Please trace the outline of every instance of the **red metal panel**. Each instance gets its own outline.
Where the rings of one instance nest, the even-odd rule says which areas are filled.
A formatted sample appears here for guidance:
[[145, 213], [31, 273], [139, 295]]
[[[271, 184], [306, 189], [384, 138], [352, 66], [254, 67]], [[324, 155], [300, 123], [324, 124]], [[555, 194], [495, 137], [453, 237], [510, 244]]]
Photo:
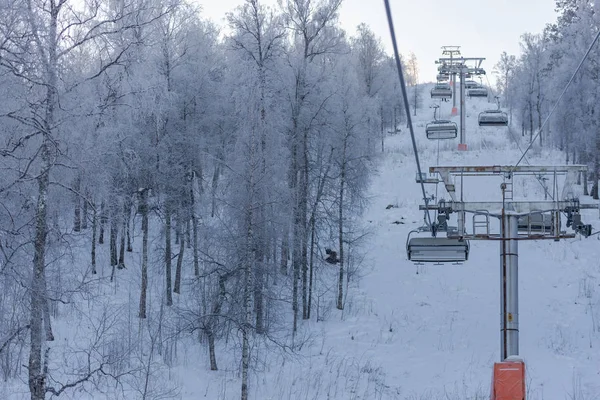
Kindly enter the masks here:
[[494, 369], [492, 385], [491, 400], [525, 400], [525, 364], [521, 361], [505, 361], [494, 364]]

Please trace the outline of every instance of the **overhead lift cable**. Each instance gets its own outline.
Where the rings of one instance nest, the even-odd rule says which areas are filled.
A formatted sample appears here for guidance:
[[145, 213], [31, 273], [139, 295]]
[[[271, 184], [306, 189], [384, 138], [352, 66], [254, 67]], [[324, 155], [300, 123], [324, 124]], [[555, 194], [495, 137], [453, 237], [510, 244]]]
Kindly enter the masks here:
[[591, 51], [593, 47], [600, 37], [600, 30], [599, 30], [580, 62], [567, 84], [564, 88], [547, 117], [539, 128], [537, 133], [528, 146], [522, 156], [514, 166], [513, 172], [523, 159], [524, 159], [525, 155], [529, 150], [532, 146], [535, 141], [539, 136], [557, 107], [560, 101], [573, 81], [575, 77], [581, 68], [584, 62], [587, 58]]
[[[408, 126], [410, 131], [414, 154], [416, 160], [418, 176], [422, 176], [422, 172], [420, 164], [412, 120], [410, 110], [406, 86], [396, 40], [395, 32], [389, 2], [389, 0], [384, 0], [390, 33], [392, 42], [396, 65], [400, 82], [407, 118]], [[420, 182], [423, 198], [427, 207], [429, 200], [426, 193], [424, 184], [422, 180], [421, 183]], [[428, 211], [426, 211], [428, 224], [431, 228], [431, 217]]]

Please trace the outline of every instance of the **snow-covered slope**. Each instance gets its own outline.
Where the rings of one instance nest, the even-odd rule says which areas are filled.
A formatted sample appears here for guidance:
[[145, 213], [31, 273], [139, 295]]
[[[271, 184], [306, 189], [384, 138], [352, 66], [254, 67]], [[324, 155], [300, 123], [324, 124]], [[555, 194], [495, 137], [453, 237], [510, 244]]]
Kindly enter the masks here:
[[[414, 181], [416, 169], [408, 130], [404, 128], [401, 134], [390, 136], [371, 190], [372, 201], [364, 220], [372, 229], [368, 257], [369, 269], [354, 290], [353, 297], [343, 315], [333, 311], [327, 320], [310, 327], [319, 337], [315, 344], [304, 351], [306, 358], [272, 369], [253, 391], [257, 399], [488, 399], [493, 362], [499, 361], [500, 344], [499, 267], [499, 243], [481, 241], [471, 244], [470, 260], [463, 265], [429, 265], [417, 267], [406, 259], [405, 242], [409, 231], [421, 225], [422, 215], [418, 210], [421, 199], [420, 187]], [[527, 366], [528, 399], [592, 399], [600, 390], [600, 242], [595, 237], [560, 241], [520, 242], [520, 347]], [[429, 108], [428, 87], [424, 87], [424, 103], [414, 121], [422, 165], [426, 168], [437, 163], [437, 149], [439, 144], [439, 165], [475, 165], [514, 164], [521, 155], [507, 128], [478, 128], [477, 112], [496, 106], [483, 99], [467, 100], [467, 152], [456, 151], [458, 139], [439, 142], [427, 142], [423, 127], [432, 114]], [[479, 179], [465, 184], [466, 199], [500, 200], [500, 179]], [[515, 195], [532, 200], [543, 199], [543, 188], [532, 179], [515, 182]], [[564, 157], [557, 151], [533, 150], [528, 153], [530, 164], [562, 164]], [[586, 221], [598, 227], [598, 211], [583, 211]], [[441, 103], [442, 117], [450, 116], [450, 103]], [[429, 194], [435, 194], [435, 185], [428, 185]], [[440, 186], [438, 196], [447, 197]], [[528, 144], [524, 141], [518, 144], [523, 148]]]
[[[401, 133], [387, 137], [370, 190], [370, 203], [363, 219], [369, 233], [361, 275], [352, 279], [345, 309], [339, 312], [333, 303], [319, 305], [320, 321], [304, 322], [296, 341], [305, 343], [298, 354], [281, 354], [280, 346], [253, 348], [253, 369], [250, 382], [250, 398], [254, 400], [377, 400], [488, 399], [493, 363], [499, 360], [500, 337], [499, 276], [499, 243], [481, 241], [471, 244], [470, 260], [462, 265], [427, 265], [417, 267], [406, 259], [405, 244], [409, 231], [421, 225], [423, 215], [418, 210], [422, 195], [415, 179], [416, 168], [408, 129], [403, 128]], [[594, 237], [563, 241], [523, 242], [519, 243], [520, 291], [520, 348], [527, 365], [528, 400], [593, 399], [600, 391], [600, 242]], [[240, 398], [239, 354], [218, 349], [219, 371], [210, 371], [202, 347], [189, 340], [180, 340], [171, 349], [172, 366], [153, 361], [146, 350], [142, 363], [152, 366], [148, 381], [150, 398], [231, 400]], [[436, 142], [425, 139], [425, 125], [432, 115], [429, 85], [423, 85], [423, 103], [413, 120], [423, 169], [438, 165], [483, 165], [516, 163], [521, 154], [516, 146], [526, 147], [526, 141], [517, 143], [506, 128], [478, 128], [477, 113], [496, 106], [484, 99], [467, 100], [467, 152], [457, 152], [458, 139]], [[123, 293], [123, 299], [113, 298], [112, 288], [103, 295], [107, 302], [122, 301], [122, 318], [136, 323], [136, 294], [139, 254], [134, 252], [128, 268], [114, 285], [114, 293]], [[469, 200], [499, 200], [501, 179], [466, 180], [464, 195]], [[562, 164], [564, 156], [556, 151], [533, 148], [528, 159], [533, 164]], [[515, 181], [515, 195], [527, 199], [543, 199], [542, 187], [535, 181]], [[0, 398], [19, 399], [28, 398], [23, 383], [0, 386]], [[63, 316], [56, 324], [56, 330], [84, 332], [84, 324]], [[63, 393], [61, 398], [84, 399], [115, 399], [99, 392]], [[322, 273], [321, 289], [336, 284], [336, 269]], [[584, 211], [584, 221], [599, 228], [598, 211]], [[427, 185], [428, 193], [440, 198], [448, 197], [441, 186]], [[441, 118], [449, 118], [451, 103], [441, 102]], [[142, 398], [139, 394], [124, 394], [119, 398]], [[129, 330], [123, 337], [136, 341]], [[314, 300], [329, 303], [329, 297]]]

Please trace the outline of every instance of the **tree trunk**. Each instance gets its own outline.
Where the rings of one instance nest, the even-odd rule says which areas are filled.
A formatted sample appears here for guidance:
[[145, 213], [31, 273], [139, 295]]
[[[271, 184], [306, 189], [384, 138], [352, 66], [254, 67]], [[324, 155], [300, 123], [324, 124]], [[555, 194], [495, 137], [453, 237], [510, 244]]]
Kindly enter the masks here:
[[125, 199], [124, 204], [123, 213], [123, 217], [121, 229], [122, 230], [120, 244], [119, 252], [118, 269], [124, 269], [125, 267], [124, 258], [126, 242], [127, 228], [127, 222], [129, 210], [129, 206], [127, 201]]
[[382, 154], [385, 150], [384, 143], [385, 137], [384, 120], [383, 111], [383, 107], [380, 107], [380, 128], [381, 142], [381, 146]]
[[541, 131], [543, 121], [542, 120], [541, 104], [540, 95], [538, 94], [537, 102], [536, 105], [538, 117], [538, 126], [540, 130], [539, 131], [539, 141], [540, 147], [543, 147], [543, 138], [542, 129]]
[[245, 263], [244, 268], [243, 301], [243, 309], [242, 340], [242, 373], [241, 396], [241, 400], [248, 400], [248, 390], [250, 354], [249, 337], [250, 333], [251, 307], [251, 280], [252, 262], [255, 258], [254, 250], [253, 224], [253, 218], [251, 208], [251, 204], [247, 212], [248, 226]]
[[[189, 215], [191, 219], [191, 226], [193, 238], [193, 258], [194, 276], [200, 276], [199, 265], [199, 260], [198, 237], [197, 220], [195, 210], [195, 204], [194, 181], [195, 174], [192, 167], [192, 177], [190, 180], [190, 204]], [[189, 227], [188, 230], [189, 233]]]
[[96, 244], [97, 222], [97, 211], [95, 205], [93, 205], [92, 218], [92, 233], [91, 254], [92, 274], [96, 274], [97, 273], [96, 266]]
[[86, 190], [85, 193], [85, 197], [83, 200], [81, 222], [81, 228], [85, 230], [86, 229], [88, 228], [88, 219], [87, 219], [89, 212], [89, 202], [90, 194], [88, 190]]
[[171, 260], [172, 255], [171, 252], [171, 213], [170, 206], [166, 204], [165, 227], [165, 259], [166, 291], [166, 305], [171, 307], [172, 303], [172, 280], [171, 273], [172, 275]]
[[215, 339], [214, 334], [210, 329], [207, 333], [208, 342], [209, 348], [209, 353], [210, 367], [211, 371], [217, 371], [218, 369], [216, 358], [215, 347]]
[[219, 276], [219, 293], [215, 302], [212, 309], [212, 314], [208, 321], [207, 331], [207, 335], [209, 344], [209, 348], [210, 368], [214, 371], [218, 370], [217, 365], [215, 351], [215, 332], [217, 325], [218, 320], [221, 309], [226, 296], [226, 290], [225, 283], [226, 279], [225, 276]]
[[344, 305], [343, 300], [343, 292], [344, 270], [344, 260], [343, 237], [343, 213], [344, 197], [345, 175], [345, 154], [344, 155], [342, 167], [340, 178], [340, 191], [338, 213], [338, 224], [339, 246], [339, 265], [338, 288], [337, 305], [337, 309], [342, 310]]
[[594, 154], [594, 166], [593, 177], [594, 181], [593, 182], [591, 191], [591, 195], [593, 199], [598, 200], [599, 198], [599, 187], [598, 187], [600, 176], [600, 159], [598, 153], [600, 149], [600, 138], [596, 138], [596, 151]]
[[74, 196], [74, 221], [73, 232], [81, 232], [81, 197], [80, 193], [81, 189], [81, 177], [79, 173], [75, 180], [73, 189], [75, 193]]
[[111, 206], [110, 235], [110, 246], [109, 250], [110, 254], [110, 265], [112, 266], [111, 271], [110, 281], [113, 282], [115, 275], [116, 267], [118, 263], [117, 246], [117, 226], [116, 209], [116, 204], [113, 203]]
[[118, 229], [116, 205], [114, 202], [111, 207], [110, 233], [110, 265], [115, 267], [118, 263], [117, 242]]
[[216, 164], [214, 168], [213, 176], [212, 181], [212, 186], [211, 184], [212, 190], [211, 211], [211, 217], [215, 217], [216, 207], [216, 199], [217, 193], [218, 183], [220, 172], [220, 168], [218, 164]]
[[125, 216], [127, 223], [126, 222], [127, 238], [127, 252], [131, 252], [133, 251], [132, 247], [131, 234], [131, 211], [133, 203], [131, 199], [131, 198], [128, 197], [126, 203]]
[[310, 220], [311, 237], [310, 241], [309, 270], [309, 281], [308, 298], [307, 315], [307, 319], [310, 319], [311, 315], [312, 303], [313, 283], [314, 269], [314, 262], [315, 240], [315, 219], [313, 214]]
[[44, 324], [45, 334], [45, 341], [54, 341], [54, 337], [52, 329], [51, 321], [50, 316], [50, 301], [48, 297], [47, 286], [47, 280], [45, 276], [43, 278], [43, 289], [44, 293], [43, 306], [44, 306], [43, 313]]
[[288, 236], [289, 234], [288, 230], [284, 227], [284, 231], [281, 244], [280, 273], [287, 276], [288, 270], [289, 240]]
[[529, 112], [530, 132], [530, 144], [533, 140], [534, 125], [533, 118], [533, 105], [531, 99], [529, 99], [529, 108], [528, 106]]
[[146, 297], [148, 281], [148, 230], [148, 204], [147, 199], [148, 193], [148, 189], [142, 189], [139, 193], [139, 199], [140, 203], [139, 207], [142, 217], [142, 254], [141, 277], [141, 287], [139, 311], [139, 318], [146, 318]]
[[37, 179], [38, 187], [38, 195], [36, 211], [36, 223], [34, 249], [33, 270], [31, 292], [30, 350], [28, 369], [29, 374], [28, 381], [31, 396], [31, 400], [45, 400], [45, 377], [42, 364], [42, 332], [44, 305], [45, 297], [43, 292], [45, 275], [45, 257], [47, 230], [47, 206], [50, 163], [50, 156], [47, 141], [46, 133], [41, 151], [43, 163], [42, 170]]
[[192, 212], [192, 221], [193, 243], [193, 254], [194, 276], [200, 276], [199, 265], [199, 259], [198, 236], [198, 231], [197, 222], [194, 209]]
[[179, 294], [181, 293], [181, 282], [182, 266], [184, 254], [185, 246], [185, 236], [182, 231], [183, 225], [181, 222], [183, 218], [179, 217], [178, 219], [177, 230], [180, 231], [180, 248], [177, 260], [174, 287], [173, 292]]
[[107, 221], [106, 210], [106, 205], [104, 200], [103, 199], [101, 203], [100, 216], [100, 228], [98, 244], [103, 244], [104, 242], [104, 227], [108, 220]]

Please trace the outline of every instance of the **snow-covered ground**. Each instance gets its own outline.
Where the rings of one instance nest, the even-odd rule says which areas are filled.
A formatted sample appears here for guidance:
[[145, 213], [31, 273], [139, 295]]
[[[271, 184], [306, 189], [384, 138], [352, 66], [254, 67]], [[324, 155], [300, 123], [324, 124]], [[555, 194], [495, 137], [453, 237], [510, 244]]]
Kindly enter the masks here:
[[[414, 179], [416, 170], [408, 129], [387, 138], [385, 151], [371, 189], [371, 203], [364, 220], [371, 228], [366, 270], [343, 314], [333, 310], [326, 321], [312, 324], [311, 329], [318, 339], [303, 351], [304, 356], [295, 362], [271, 367], [268, 373], [257, 378], [251, 393], [257, 399], [488, 399], [492, 368], [500, 353], [499, 246], [497, 242], [473, 241], [469, 261], [462, 265], [429, 265], [417, 267], [406, 259], [405, 244], [408, 232], [421, 225], [422, 215], [418, 210], [422, 195]], [[593, 399], [600, 391], [600, 242], [594, 237], [560, 241], [521, 242], [519, 246], [520, 288], [520, 355], [526, 360], [528, 399]], [[467, 100], [467, 152], [456, 151], [458, 139], [440, 142], [439, 165], [481, 165], [514, 164], [521, 155], [507, 128], [478, 128], [477, 113], [496, 106], [484, 99]], [[428, 107], [432, 102], [425, 87], [423, 105], [414, 121], [422, 166], [426, 168], [437, 163], [437, 142], [427, 142], [423, 129], [433, 113]], [[464, 185], [465, 198], [471, 200], [499, 200], [501, 178], [473, 178]], [[543, 200], [543, 188], [532, 178], [515, 181], [515, 197]], [[557, 151], [534, 149], [527, 154], [532, 165], [564, 164], [564, 156]], [[584, 221], [598, 227], [598, 211], [583, 211]], [[451, 105], [442, 103], [442, 117], [449, 117]], [[438, 197], [448, 197], [440, 184]], [[435, 194], [435, 185], [428, 185], [428, 194]], [[237, 398], [235, 391], [221, 398]], [[518, 144], [524, 149], [528, 142]]]
[[[353, 279], [344, 311], [336, 310], [334, 304], [320, 304], [322, 322], [304, 322], [298, 340], [307, 340], [298, 355], [285, 355], [255, 347], [249, 397], [254, 400], [375, 400], [488, 399], [493, 362], [499, 361], [500, 344], [499, 267], [499, 243], [480, 241], [471, 244], [470, 260], [462, 265], [428, 265], [416, 267], [406, 258], [405, 243], [409, 231], [421, 225], [421, 189], [414, 181], [416, 169], [408, 128], [388, 138], [370, 189], [370, 204], [364, 216], [364, 224], [370, 233], [360, 279]], [[595, 399], [600, 390], [600, 241], [595, 236], [561, 241], [520, 242], [519, 246], [520, 292], [520, 351], [527, 364], [528, 400]], [[458, 139], [436, 142], [425, 139], [425, 124], [432, 116], [429, 86], [423, 86], [423, 103], [413, 120], [423, 169], [437, 164], [439, 144], [439, 165], [486, 165], [515, 163], [521, 155], [507, 128], [478, 128], [477, 121], [478, 112], [496, 106], [483, 99], [467, 100], [467, 152], [456, 151]], [[221, 400], [238, 399], [240, 395], [239, 354], [218, 352], [220, 371], [209, 371], [207, 355], [191, 342], [180, 341], [175, 347], [172, 367], [156, 362], [149, 383], [155, 398], [162, 392], [168, 398], [170, 388], [175, 388], [176, 398]], [[125, 271], [113, 291], [130, 294], [131, 300], [124, 299], [121, 317], [136, 322], [138, 268], [132, 267]], [[465, 179], [464, 196], [471, 200], [500, 200], [500, 178]], [[544, 199], [540, 184], [532, 179], [515, 181], [515, 195], [529, 200]], [[534, 149], [529, 154], [531, 164], [562, 164], [565, 158], [558, 151]], [[0, 386], [0, 398], [20, 399], [28, 397], [25, 384]], [[111, 398], [95, 392], [66, 392], [61, 398], [86, 399]], [[75, 329], [83, 322], [69, 319], [67, 314], [56, 323], [56, 330]], [[597, 211], [583, 211], [584, 221], [600, 228]], [[332, 268], [318, 285], [336, 284], [336, 271]], [[449, 117], [451, 102], [441, 104], [441, 118]], [[440, 184], [436, 197], [448, 197]], [[428, 194], [436, 194], [435, 185], [427, 185]], [[154, 361], [149, 358], [141, 361], [147, 365]], [[135, 263], [140, 254], [134, 253]]]

